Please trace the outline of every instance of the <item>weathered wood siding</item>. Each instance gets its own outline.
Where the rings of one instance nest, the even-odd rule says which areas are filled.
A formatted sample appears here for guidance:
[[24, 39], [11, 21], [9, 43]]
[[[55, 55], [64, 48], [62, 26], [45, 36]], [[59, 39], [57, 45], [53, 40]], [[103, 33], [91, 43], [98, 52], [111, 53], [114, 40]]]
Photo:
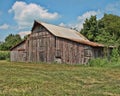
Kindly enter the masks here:
[[56, 51], [55, 49], [56, 55], [55, 53], [55, 58], [59, 60], [61, 59], [61, 62], [65, 63], [74, 64], [83, 64], [88, 62], [90, 58], [91, 59], [93, 56], [92, 47], [78, 43], [76, 43], [76, 42], [61, 38], [56, 37], [56, 49], [55, 47]]
[[55, 42], [54, 44], [55, 40], [55, 37], [49, 32], [44, 28], [43, 27], [38, 25], [39, 26], [36, 26], [29, 38], [28, 43], [29, 41], [28, 47], [29, 45], [28, 50], [28, 52], [29, 56], [28, 61], [33, 62], [50, 62], [54, 61], [54, 50]]
[[42, 25], [38, 24], [36, 24], [32, 31], [32, 32], [26, 41], [13, 49], [11, 52], [11, 61], [18, 61], [22, 62], [26, 61], [31, 62], [57, 62], [61, 63], [76, 64], [85, 64], [92, 58], [102, 57], [103, 55], [103, 49], [98, 47], [99, 48], [89, 46], [89, 45], [82, 44], [74, 41], [63, 38], [57, 37], [55, 36], [44, 27]]
[[25, 42], [21, 44], [12, 50], [11, 51], [10, 56], [11, 54], [10, 58], [11, 56], [11, 61], [25, 62], [27, 59], [27, 55], [25, 54], [27, 54], [26, 50], [26, 46]]
[[28, 50], [28, 52], [29, 56], [28, 61], [35, 62], [52, 62], [67, 63], [72, 64], [81, 63], [83, 64], [88, 62], [93, 56], [92, 47], [88, 46], [89, 45], [84, 45], [73, 41], [62, 38], [56, 37], [49, 32], [48, 30], [43, 27], [39, 25], [35, 25], [37, 26], [34, 28], [32, 33], [29, 38], [28, 43], [29, 41], [28, 47], [29, 45]]

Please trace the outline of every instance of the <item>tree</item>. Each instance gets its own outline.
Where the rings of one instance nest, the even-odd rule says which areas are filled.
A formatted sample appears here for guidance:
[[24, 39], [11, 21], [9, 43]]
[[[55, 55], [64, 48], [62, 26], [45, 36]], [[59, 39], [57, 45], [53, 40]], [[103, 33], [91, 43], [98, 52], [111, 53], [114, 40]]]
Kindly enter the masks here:
[[120, 17], [112, 14], [104, 14], [103, 18], [102, 18], [99, 20], [96, 19], [96, 16], [91, 16], [90, 19], [86, 19], [84, 24], [83, 25], [83, 30], [82, 28], [81, 33], [85, 36], [91, 41], [98, 42], [103, 44], [107, 46], [105, 47], [108, 48], [108, 46], [112, 46], [111, 45], [116, 47], [119, 51], [118, 51], [120, 55], [120, 36], [119, 38], [120, 34]]
[[96, 16], [91, 16], [90, 19], [86, 19], [84, 24], [83, 25], [83, 30], [82, 28], [81, 33], [85, 36], [91, 41], [93, 41], [105, 44], [106, 45], [111, 45], [120, 46], [120, 36], [119, 38], [120, 34], [120, 17], [112, 14], [104, 14], [103, 18], [102, 18], [99, 20], [96, 19]]
[[86, 19], [84, 24], [83, 25], [83, 30], [82, 28], [81, 33], [85, 36], [91, 41], [96, 41], [96, 39], [95, 39], [98, 33], [98, 28], [97, 24], [98, 26], [97, 22], [98, 24], [96, 17], [97, 16], [91, 16], [90, 19]]
[[8, 50], [12, 47], [21, 42], [22, 40], [20, 36], [21, 35], [16, 34], [16, 35], [11, 34], [9, 35], [5, 38], [5, 43], [4, 41], [1, 45], [0, 43], [0, 50]]
[[[119, 28], [120, 24], [120, 17], [115, 15], [109, 14], [104, 14], [104, 17], [102, 19], [98, 20], [98, 28], [99, 32], [97, 33], [99, 33], [96, 39], [99, 39], [96, 41], [100, 42], [105, 43], [109, 45], [119, 45], [120, 37], [119, 39], [120, 33], [120, 26]], [[100, 39], [100, 35], [101, 36], [102, 36], [100, 41], [99, 37]], [[103, 40], [106, 39], [106, 41]]]

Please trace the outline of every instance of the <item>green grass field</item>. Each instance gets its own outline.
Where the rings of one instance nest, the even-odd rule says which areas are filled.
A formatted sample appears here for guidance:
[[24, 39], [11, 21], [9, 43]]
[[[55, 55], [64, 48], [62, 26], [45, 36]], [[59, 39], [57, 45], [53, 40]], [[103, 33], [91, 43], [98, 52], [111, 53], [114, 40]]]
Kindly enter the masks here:
[[94, 67], [84, 66], [74, 65], [54, 64], [45, 64], [19, 63], [15, 63], [4, 61], [0, 61], [0, 96], [120, 96], [120, 67]]

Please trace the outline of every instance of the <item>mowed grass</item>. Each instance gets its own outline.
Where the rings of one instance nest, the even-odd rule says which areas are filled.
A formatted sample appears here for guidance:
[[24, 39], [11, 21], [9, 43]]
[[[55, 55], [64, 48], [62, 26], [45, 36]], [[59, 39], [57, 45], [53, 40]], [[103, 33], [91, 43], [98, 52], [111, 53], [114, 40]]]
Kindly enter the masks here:
[[0, 61], [0, 96], [120, 96], [120, 68], [114, 68], [108, 67], [102, 68], [104, 67], [94, 67], [84, 66], [75, 65], [55, 64], [42, 64], [22, 63], [16, 63], [4, 61]]

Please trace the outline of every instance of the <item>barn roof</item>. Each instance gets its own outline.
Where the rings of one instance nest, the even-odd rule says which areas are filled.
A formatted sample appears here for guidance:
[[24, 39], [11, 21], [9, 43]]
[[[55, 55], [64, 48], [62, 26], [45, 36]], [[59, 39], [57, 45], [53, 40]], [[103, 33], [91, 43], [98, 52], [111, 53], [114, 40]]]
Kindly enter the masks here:
[[67, 39], [72, 39], [85, 40], [89, 40], [83, 36], [83, 35], [76, 31], [68, 28], [63, 27], [50, 24], [36, 21], [38, 23], [42, 25], [50, 31], [50, 32], [56, 36], [60, 37], [69, 38]]
[[75, 30], [74, 30], [67, 28], [63, 27], [50, 24], [42, 22], [36, 21], [35, 21], [32, 29], [33, 31], [33, 27], [34, 28], [36, 23], [37, 23], [43, 26], [54, 35], [54, 36], [63, 38], [67, 39], [80, 43], [88, 45], [95, 47], [104, 47], [102, 46], [104, 45], [93, 42], [90, 41], [84, 36]]
[[11, 48], [10, 47], [10, 51], [11, 51], [18, 46], [24, 43], [25, 43], [26, 40], [24, 40], [22, 41]]

